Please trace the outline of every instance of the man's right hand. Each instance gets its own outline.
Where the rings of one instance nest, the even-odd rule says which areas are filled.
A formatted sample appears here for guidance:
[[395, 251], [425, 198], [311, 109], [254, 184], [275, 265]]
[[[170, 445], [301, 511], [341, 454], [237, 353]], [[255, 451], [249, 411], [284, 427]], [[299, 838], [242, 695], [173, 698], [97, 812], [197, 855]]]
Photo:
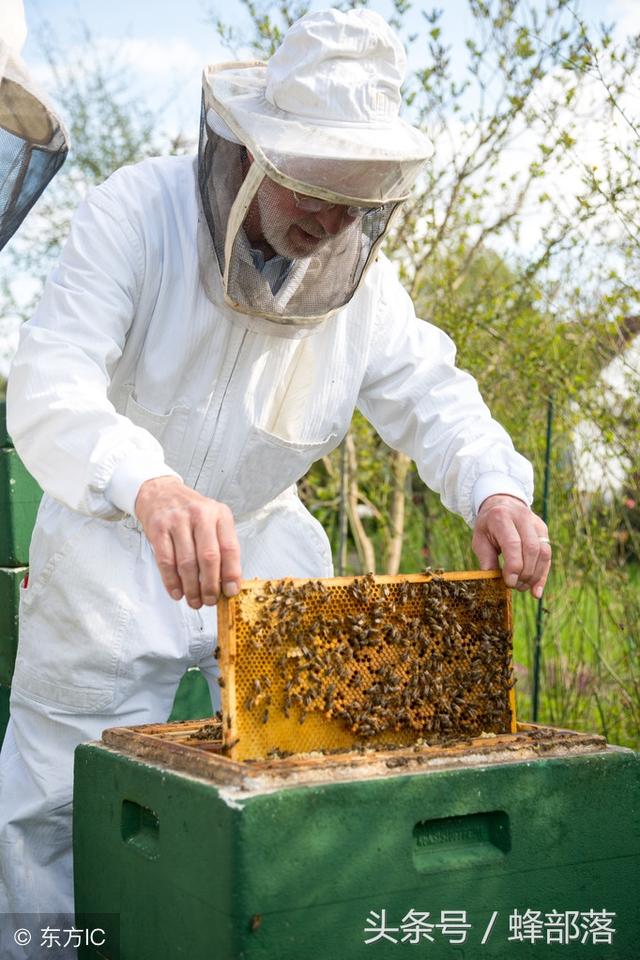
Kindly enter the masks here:
[[234, 596], [239, 592], [241, 575], [240, 554], [232, 513], [226, 505], [204, 496], [186, 486], [180, 479], [172, 476], [163, 476], [145, 481], [141, 486], [135, 502], [135, 512], [151, 545], [166, 589], [173, 598], [178, 600], [185, 596], [190, 606], [197, 609], [204, 605], [215, 605], [222, 590], [225, 596]]

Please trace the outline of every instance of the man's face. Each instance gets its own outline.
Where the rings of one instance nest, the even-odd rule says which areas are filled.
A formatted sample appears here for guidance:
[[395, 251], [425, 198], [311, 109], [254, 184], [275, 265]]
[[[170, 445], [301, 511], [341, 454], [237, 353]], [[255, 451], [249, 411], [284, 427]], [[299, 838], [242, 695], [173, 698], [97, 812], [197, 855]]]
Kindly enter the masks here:
[[[308, 256], [324, 247], [330, 240], [353, 224], [358, 217], [345, 205], [326, 203], [317, 199], [301, 196], [265, 177], [262, 182], [252, 203], [244, 225], [250, 241], [262, 249], [266, 256], [273, 255], [269, 251], [291, 259]], [[311, 210], [304, 208], [311, 205]]]

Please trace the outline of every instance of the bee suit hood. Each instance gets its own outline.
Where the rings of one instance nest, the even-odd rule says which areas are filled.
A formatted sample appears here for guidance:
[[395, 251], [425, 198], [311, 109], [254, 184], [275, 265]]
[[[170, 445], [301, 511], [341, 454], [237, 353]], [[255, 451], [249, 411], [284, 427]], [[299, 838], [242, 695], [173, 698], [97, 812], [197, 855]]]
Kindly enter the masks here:
[[20, 51], [26, 37], [26, 27], [22, 0], [3, 0], [0, 4], [0, 250], [4, 247], [48, 184], [63, 164], [68, 151], [68, 140], [63, 125], [41, 92], [37, 89], [20, 57]]
[[205, 230], [199, 230], [199, 249], [203, 282], [212, 300], [217, 292], [236, 313], [268, 321], [271, 331], [288, 337], [301, 328], [314, 328], [347, 304], [357, 290], [388, 230], [395, 210], [408, 195], [424, 161], [431, 155], [431, 144], [424, 135], [399, 117], [401, 85], [407, 68], [403, 46], [382, 17], [370, 10], [330, 10], [305, 15], [290, 28], [270, 61], [233, 62], [204, 68], [198, 171]]

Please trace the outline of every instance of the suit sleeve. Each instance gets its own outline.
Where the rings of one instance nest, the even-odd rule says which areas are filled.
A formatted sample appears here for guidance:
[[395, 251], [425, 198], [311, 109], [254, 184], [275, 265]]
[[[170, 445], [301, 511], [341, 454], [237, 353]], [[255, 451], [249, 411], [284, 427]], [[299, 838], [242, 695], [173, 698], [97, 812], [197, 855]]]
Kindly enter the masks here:
[[149, 433], [116, 412], [107, 395], [111, 374], [121, 355], [135, 313], [144, 264], [142, 244], [124, 212], [104, 188], [96, 188], [77, 210], [60, 262], [48, 280], [36, 313], [22, 328], [17, 352], [11, 368], [7, 393], [7, 422], [16, 448], [25, 465], [46, 492], [73, 509], [100, 518], [117, 519], [133, 508], [130, 502], [113, 503], [107, 489], [119, 471], [128, 475], [128, 490], [149, 477], [175, 473], [165, 464], [162, 447]]
[[381, 259], [382, 280], [367, 367], [358, 402], [359, 408], [390, 447], [400, 450], [412, 458], [423, 481], [439, 494], [444, 505], [473, 525], [481, 502], [492, 494], [507, 493], [531, 504], [533, 492], [533, 472], [530, 463], [515, 450], [507, 433], [492, 417], [480, 394], [475, 379], [455, 366], [455, 345], [438, 327], [416, 318], [412, 302], [393, 272], [393, 268]]

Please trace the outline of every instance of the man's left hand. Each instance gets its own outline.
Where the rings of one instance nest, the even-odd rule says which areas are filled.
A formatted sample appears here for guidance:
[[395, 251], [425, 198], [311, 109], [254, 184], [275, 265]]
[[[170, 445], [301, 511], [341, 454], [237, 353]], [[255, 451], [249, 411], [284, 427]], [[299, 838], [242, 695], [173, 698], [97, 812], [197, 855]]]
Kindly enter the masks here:
[[502, 572], [506, 584], [521, 591], [531, 590], [532, 595], [537, 598], [541, 597], [550, 567], [552, 553], [546, 525], [522, 500], [505, 494], [488, 496], [481, 505], [475, 525], [472, 546], [483, 570], [499, 568], [498, 558], [501, 553], [504, 561]]

